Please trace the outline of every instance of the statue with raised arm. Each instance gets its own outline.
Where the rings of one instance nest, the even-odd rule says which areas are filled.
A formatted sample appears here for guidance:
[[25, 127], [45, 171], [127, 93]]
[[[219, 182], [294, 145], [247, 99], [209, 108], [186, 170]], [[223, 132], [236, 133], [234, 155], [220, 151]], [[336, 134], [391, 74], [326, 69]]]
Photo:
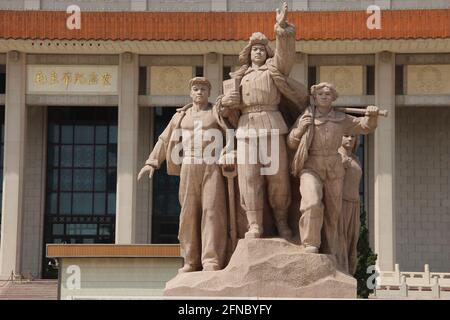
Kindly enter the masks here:
[[[264, 198], [267, 197], [275, 219], [275, 223], [279, 234], [282, 238], [291, 239], [292, 233], [287, 223], [288, 215], [288, 210], [291, 200], [291, 190], [289, 176], [289, 168], [286, 144], [286, 135], [289, 129], [282, 114], [285, 105], [281, 102], [286, 100], [298, 110], [305, 104], [307, 95], [304, 86], [289, 77], [295, 58], [295, 26], [287, 22], [288, 7], [285, 2], [281, 9], [277, 9], [275, 29], [276, 37], [276, 49], [273, 51], [266, 36], [259, 32], [253, 33], [247, 45], [241, 52], [239, 56], [240, 69], [230, 75], [236, 82], [235, 89], [227, 92], [217, 100], [216, 105], [219, 122], [226, 123], [226, 127], [236, 128], [237, 152], [237, 166], [241, 205], [245, 210], [248, 222], [248, 230], [244, 238], [260, 238], [263, 234], [263, 218]], [[269, 161], [262, 161], [261, 156], [264, 146], [268, 146]], [[276, 168], [272, 171], [263, 172], [269, 168]], [[259, 157], [255, 161], [251, 161], [251, 157]]]
[[[215, 159], [205, 159], [206, 150], [212, 142], [204, 138], [204, 134], [217, 132], [220, 128], [213, 113], [213, 106], [207, 101], [210, 95], [211, 85], [207, 78], [197, 77], [190, 81], [190, 94], [192, 102], [177, 111], [160, 137], [139, 175], [138, 180], [147, 175], [152, 178], [155, 170], [160, 168], [161, 164], [166, 161], [168, 174], [180, 176], [179, 200], [181, 205], [181, 212], [178, 238], [180, 242], [181, 254], [184, 259], [184, 266], [180, 269], [180, 273], [198, 271], [213, 271], [222, 269], [226, 261], [227, 229], [227, 217], [225, 183], [221, 168]], [[222, 137], [220, 130], [217, 139]]]
[[338, 151], [341, 146], [342, 138], [345, 134], [367, 134], [375, 130], [380, 112], [376, 106], [368, 106], [363, 117], [355, 117], [336, 110], [332, 106], [332, 102], [337, 99], [338, 94], [333, 84], [327, 83], [321, 83], [311, 87], [311, 94], [314, 98], [315, 106], [308, 107], [293, 127], [288, 137], [288, 146], [297, 152], [291, 165], [293, 175], [299, 177], [301, 200], [300, 206], [301, 216], [299, 223], [301, 241], [305, 252], [314, 253], [321, 253], [338, 255], [340, 251], [340, 246], [338, 234], [338, 222], [341, 216], [345, 170], [342, 163], [341, 156]]

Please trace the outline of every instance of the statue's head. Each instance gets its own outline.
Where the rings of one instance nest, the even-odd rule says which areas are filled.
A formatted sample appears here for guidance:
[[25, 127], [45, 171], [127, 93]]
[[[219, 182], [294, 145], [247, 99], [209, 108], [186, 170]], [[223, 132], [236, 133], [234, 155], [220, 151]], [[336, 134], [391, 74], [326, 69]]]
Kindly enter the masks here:
[[209, 80], [204, 77], [195, 77], [189, 81], [190, 93], [191, 99], [192, 97], [193, 102], [200, 104], [203, 104], [208, 103], [208, 99], [210, 96], [211, 88], [211, 84]]
[[264, 64], [268, 58], [272, 58], [274, 56], [274, 52], [269, 45], [269, 41], [265, 35], [260, 32], [255, 32], [251, 36], [247, 45], [240, 53], [239, 57], [239, 61], [240, 65], [250, 65], [254, 63], [259, 66]]
[[316, 105], [321, 106], [329, 106], [334, 101], [338, 98], [338, 93], [334, 85], [330, 83], [324, 82], [318, 84], [311, 87], [311, 94], [313, 97], [316, 103]]
[[346, 149], [348, 151], [352, 153], [356, 153], [360, 143], [359, 135], [349, 134], [345, 134], [342, 139], [342, 147]]

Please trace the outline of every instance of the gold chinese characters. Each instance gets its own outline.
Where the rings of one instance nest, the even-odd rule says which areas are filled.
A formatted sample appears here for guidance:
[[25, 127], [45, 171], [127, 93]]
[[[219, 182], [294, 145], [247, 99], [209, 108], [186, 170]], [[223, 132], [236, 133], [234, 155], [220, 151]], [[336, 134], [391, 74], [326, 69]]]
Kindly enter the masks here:
[[51, 71], [47, 73], [41, 71], [37, 71], [34, 76], [34, 81], [36, 85], [56, 85], [63, 84], [68, 91], [70, 85], [76, 86], [83, 85], [87, 85], [91, 86], [95, 85], [110, 86], [112, 85], [112, 76], [109, 72], [102, 73], [92, 72], [88, 73], [78, 72], [73, 72], [67, 71], [63, 72]]

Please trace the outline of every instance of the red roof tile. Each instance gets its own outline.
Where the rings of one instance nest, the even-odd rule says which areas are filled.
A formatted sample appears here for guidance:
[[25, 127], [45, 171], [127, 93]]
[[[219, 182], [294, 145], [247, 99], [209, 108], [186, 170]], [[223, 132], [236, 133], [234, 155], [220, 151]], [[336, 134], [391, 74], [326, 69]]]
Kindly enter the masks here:
[[[69, 15], [64, 12], [50, 11], [0, 11], [0, 39], [28, 39], [111, 40], [246, 40], [253, 31], [263, 31], [269, 38], [274, 39], [273, 29], [275, 14], [270, 12], [226, 12], [180, 13], [130, 12], [82, 12], [81, 17], [81, 30], [67, 30], [65, 21]], [[382, 30], [370, 30], [365, 26], [369, 14], [363, 11], [339, 12], [291, 12], [289, 18], [297, 27], [297, 40], [335, 40], [392, 39], [450, 38], [450, 10], [382, 10]]]

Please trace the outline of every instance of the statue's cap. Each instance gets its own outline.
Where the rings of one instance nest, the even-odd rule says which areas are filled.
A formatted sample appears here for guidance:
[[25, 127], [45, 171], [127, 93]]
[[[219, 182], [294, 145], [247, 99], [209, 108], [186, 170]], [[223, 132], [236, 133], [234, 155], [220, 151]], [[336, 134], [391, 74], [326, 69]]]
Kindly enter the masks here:
[[266, 46], [269, 42], [268, 39], [263, 33], [259, 32], [256, 32], [252, 34], [249, 40], [249, 43], [252, 45], [261, 44]]
[[239, 64], [242, 65], [251, 65], [250, 54], [253, 45], [264, 45], [266, 50], [267, 56], [267, 58], [271, 58], [274, 57], [274, 52], [269, 45], [269, 41], [268, 39], [263, 33], [259, 32], [256, 32], [251, 35], [248, 43], [240, 53], [239, 56]]
[[193, 88], [191, 87], [197, 84], [202, 84], [208, 86], [209, 89], [211, 89], [211, 84], [209, 80], [207, 78], [203, 77], [193, 77], [189, 82], [189, 88]]

